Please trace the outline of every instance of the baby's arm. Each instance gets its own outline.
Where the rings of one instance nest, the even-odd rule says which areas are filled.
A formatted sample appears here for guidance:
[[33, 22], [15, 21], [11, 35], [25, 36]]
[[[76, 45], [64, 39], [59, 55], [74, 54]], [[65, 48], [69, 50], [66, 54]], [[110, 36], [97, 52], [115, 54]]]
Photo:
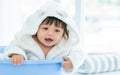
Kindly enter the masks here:
[[15, 40], [11, 42], [10, 45], [5, 48], [4, 53], [4, 57], [7, 59], [11, 59], [11, 61], [12, 63], [18, 65], [16, 64], [21, 64], [24, 58], [26, 61], [27, 57], [26, 54], [24, 50], [20, 45], [19, 41], [17, 40]]
[[64, 57], [64, 61], [62, 63], [63, 68], [67, 71], [71, 71], [73, 68], [73, 67], [72, 63], [68, 57]]
[[22, 55], [18, 54], [13, 54], [9, 57], [11, 57], [11, 60], [12, 64], [17, 65], [22, 64], [22, 63], [24, 59], [24, 57]]

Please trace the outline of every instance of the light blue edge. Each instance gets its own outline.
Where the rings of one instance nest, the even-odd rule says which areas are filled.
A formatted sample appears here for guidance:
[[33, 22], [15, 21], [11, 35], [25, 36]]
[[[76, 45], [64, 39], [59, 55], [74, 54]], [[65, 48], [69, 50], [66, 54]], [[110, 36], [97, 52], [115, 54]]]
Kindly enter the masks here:
[[[33, 60], [35, 61], [31, 60], [23, 60], [25, 61], [21, 64], [54, 64], [52, 63], [56, 64], [54, 63], [60, 63], [64, 61], [64, 59], [62, 57], [61, 59], [57, 59], [45, 60], [35, 60], [37, 61]], [[0, 64], [11, 64], [11, 60], [9, 59], [3, 59], [5, 60], [0, 60]]]

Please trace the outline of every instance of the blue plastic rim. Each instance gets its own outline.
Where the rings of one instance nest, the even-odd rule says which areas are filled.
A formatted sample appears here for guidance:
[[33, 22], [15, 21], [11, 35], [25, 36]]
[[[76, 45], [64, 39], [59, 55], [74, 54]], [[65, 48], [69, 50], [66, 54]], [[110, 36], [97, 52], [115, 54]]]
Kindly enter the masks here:
[[[61, 62], [64, 61], [62, 58], [60, 59], [46, 60], [33, 61], [29, 60], [26, 60], [22, 63], [24, 64], [18, 65], [13, 65], [9, 59], [0, 60], [0, 75], [61, 75], [62, 69]], [[3, 53], [6, 46], [0, 46], [0, 53]]]
[[[39, 60], [35, 61], [31, 60], [24, 60], [23, 64], [22, 62], [23, 65], [28, 64], [34, 64], [32, 65], [37, 64], [51, 64], [60, 63], [65, 60], [62, 58], [61, 59], [57, 59], [47, 60]], [[0, 60], [0, 64], [11, 64], [11, 60], [10, 59], [6, 59], [4, 60]]]
[[27, 60], [29, 61], [26, 60], [22, 63], [24, 64], [18, 65], [13, 65], [10, 60], [0, 60], [0, 75], [61, 75], [62, 69], [61, 62], [64, 60], [62, 59], [55, 59], [51, 60], [47, 60], [33, 61]]

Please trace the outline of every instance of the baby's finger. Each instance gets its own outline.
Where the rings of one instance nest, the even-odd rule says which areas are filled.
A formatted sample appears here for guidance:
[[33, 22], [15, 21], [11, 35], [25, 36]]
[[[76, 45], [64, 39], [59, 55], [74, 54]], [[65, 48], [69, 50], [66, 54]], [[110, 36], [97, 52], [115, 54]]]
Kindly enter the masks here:
[[19, 65], [23, 62], [23, 57], [22, 56], [18, 56], [16, 59], [16, 64]]
[[61, 64], [64, 68], [66, 64], [67, 65], [66, 61], [63, 61]]
[[65, 56], [64, 59], [65, 61], [69, 61], [70, 59], [69, 58]]
[[61, 64], [64, 69], [65, 67], [65, 62], [62, 62]]
[[24, 60], [23, 57], [20, 57], [19, 60], [19, 64], [22, 64], [23, 60]]
[[14, 57], [11, 58], [12, 64], [16, 65], [17, 63], [17, 59]]

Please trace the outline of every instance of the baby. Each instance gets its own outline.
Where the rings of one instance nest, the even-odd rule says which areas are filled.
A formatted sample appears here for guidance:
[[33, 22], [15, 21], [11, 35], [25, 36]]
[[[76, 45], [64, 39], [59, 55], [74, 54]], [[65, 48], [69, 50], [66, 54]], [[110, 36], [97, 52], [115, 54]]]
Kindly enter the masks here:
[[17, 65], [18, 64], [23, 64], [21, 63], [25, 60], [42, 60], [63, 58], [65, 60], [61, 63], [65, 71], [74, 72], [75, 72], [82, 63], [84, 59], [84, 54], [82, 50], [81, 51], [79, 47], [80, 39], [79, 34], [76, 28], [74, 27], [76, 27], [69, 18], [66, 13], [58, 4], [54, 3], [49, 3], [45, 5], [44, 5], [29, 17], [28, 18], [25, 22], [20, 32], [16, 34], [16, 38], [10, 44], [6, 49], [4, 53], [6, 58], [11, 58], [12, 63]]

